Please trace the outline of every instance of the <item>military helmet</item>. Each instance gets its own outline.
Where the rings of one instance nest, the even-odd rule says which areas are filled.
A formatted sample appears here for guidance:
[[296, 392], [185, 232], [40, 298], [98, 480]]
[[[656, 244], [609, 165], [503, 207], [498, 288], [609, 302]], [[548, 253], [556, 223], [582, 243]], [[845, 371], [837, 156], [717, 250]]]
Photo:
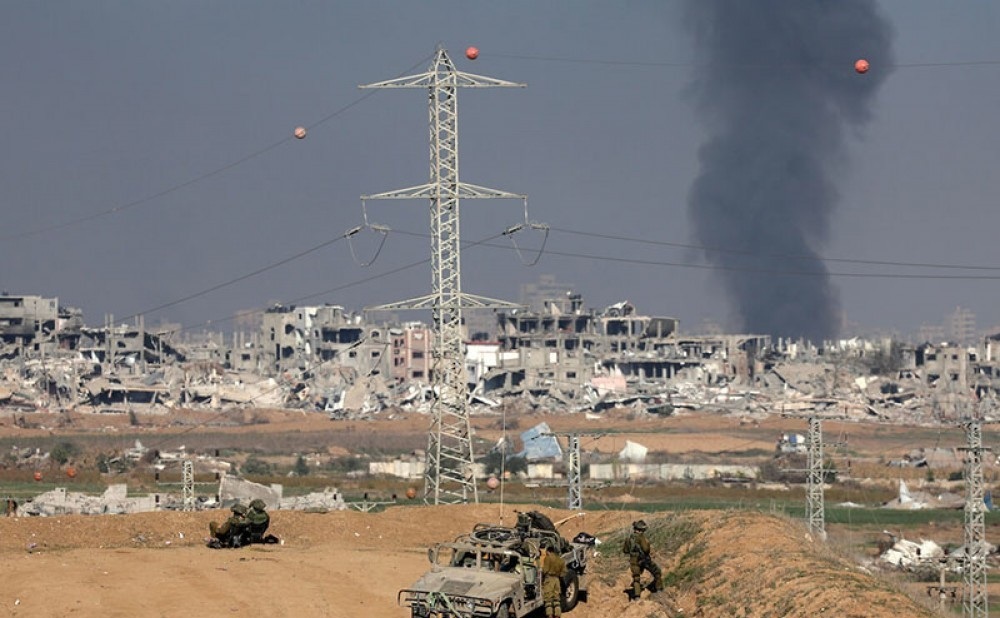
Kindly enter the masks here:
[[266, 503], [261, 499], [257, 498], [250, 502], [249, 505], [250, 508], [255, 510], [262, 511], [266, 509]]
[[639, 520], [633, 523], [633, 530], [640, 532], [647, 531], [648, 527], [647, 523], [643, 520]]
[[246, 506], [239, 503], [235, 503], [231, 508], [231, 511], [236, 514], [246, 515], [248, 510]]

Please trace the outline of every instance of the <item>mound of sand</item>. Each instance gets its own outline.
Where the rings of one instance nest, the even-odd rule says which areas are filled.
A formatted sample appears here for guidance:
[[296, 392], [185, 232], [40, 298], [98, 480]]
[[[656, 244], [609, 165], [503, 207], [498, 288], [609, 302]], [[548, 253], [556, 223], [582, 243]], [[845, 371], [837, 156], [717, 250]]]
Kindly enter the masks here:
[[[514, 523], [516, 516], [510, 505], [502, 513], [496, 505], [396, 507], [375, 515], [349, 511], [320, 514], [274, 511], [271, 528], [284, 544], [214, 551], [203, 547], [209, 520], [222, 518], [223, 512], [162, 512], [131, 515], [0, 519], [0, 546], [6, 567], [0, 591], [0, 616], [190, 617], [204, 615], [326, 616], [336, 618], [407, 618], [409, 611], [396, 605], [396, 591], [411, 584], [426, 569], [426, 546], [466, 533], [478, 521]], [[814, 616], [863, 617], [934, 616], [930, 612], [803, 536], [800, 525], [761, 514], [712, 512], [671, 515], [644, 514], [653, 532], [672, 533], [659, 549], [660, 563], [674, 584], [667, 591], [630, 604], [622, 593], [629, 576], [615, 542], [637, 514], [605, 510], [567, 521], [562, 530], [569, 538], [584, 529], [607, 541], [598, 548], [589, 600], [567, 615], [582, 618], [670, 616]], [[557, 521], [571, 512], [541, 509]]]

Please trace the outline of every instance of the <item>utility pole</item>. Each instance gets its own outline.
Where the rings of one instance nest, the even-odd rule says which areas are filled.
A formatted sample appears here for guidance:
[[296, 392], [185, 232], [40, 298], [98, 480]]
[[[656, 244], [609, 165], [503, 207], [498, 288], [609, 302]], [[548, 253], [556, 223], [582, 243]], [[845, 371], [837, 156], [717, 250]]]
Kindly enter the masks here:
[[432, 424], [429, 432], [425, 474], [424, 501], [431, 504], [479, 501], [473, 468], [474, 460], [462, 331], [462, 310], [466, 308], [513, 309], [517, 304], [463, 293], [461, 289], [459, 199], [525, 199], [525, 196], [461, 182], [459, 178], [457, 93], [459, 88], [522, 87], [526, 85], [458, 71], [446, 51], [439, 46], [430, 67], [425, 73], [364, 85], [360, 88], [426, 88], [429, 95], [430, 152], [430, 178], [428, 184], [365, 196], [360, 199], [429, 199], [430, 208], [432, 293], [426, 296], [371, 308], [386, 311], [431, 309], [435, 334], [430, 380], [434, 397], [431, 410]]
[[810, 533], [822, 540], [826, 541], [825, 520], [823, 453], [822, 430], [820, 418], [810, 417], [807, 447], [807, 525]]
[[809, 427], [807, 442], [807, 468], [803, 470], [788, 469], [787, 472], [805, 472], [807, 485], [806, 494], [806, 519], [809, 532], [818, 538], [825, 541], [827, 537], [825, 526], [825, 500], [823, 487], [827, 473], [824, 467], [824, 446], [833, 447], [843, 446], [846, 442], [823, 443], [821, 419], [814, 417], [808, 417]]
[[580, 443], [578, 434], [570, 434], [568, 438], [568, 508], [571, 510], [578, 510], [582, 509], [582, 486], [581, 463]]
[[185, 459], [182, 464], [182, 484], [183, 506], [183, 511], [193, 511], [195, 506], [194, 501], [194, 477], [193, 462], [189, 459]]
[[568, 510], [582, 510], [582, 471], [580, 438], [584, 436], [598, 438], [606, 434], [600, 433], [574, 432], [549, 432], [540, 435], [557, 437], [564, 436], [568, 437], [567, 458], [566, 456], [568, 484]]
[[967, 446], [962, 449], [966, 452], [965, 463], [966, 499], [964, 507], [964, 525], [965, 563], [963, 571], [964, 586], [963, 597], [963, 616], [975, 618], [988, 618], [988, 601], [986, 556], [988, 552], [985, 536], [985, 511], [982, 458], [983, 452], [991, 449], [982, 446], [982, 429], [981, 418], [967, 418], [963, 424], [966, 432]]

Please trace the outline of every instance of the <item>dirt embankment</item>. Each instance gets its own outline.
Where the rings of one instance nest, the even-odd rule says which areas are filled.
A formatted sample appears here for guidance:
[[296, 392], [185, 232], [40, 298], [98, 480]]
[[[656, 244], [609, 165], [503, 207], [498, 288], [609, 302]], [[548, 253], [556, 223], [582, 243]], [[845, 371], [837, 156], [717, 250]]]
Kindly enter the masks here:
[[[0, 546], [6, 569], [0, 589], [0, 616], [98, 616], [107, 617], [220, 615], [323, 616], [338, 618], [407, 618], [409, 611], [396, 605], [396, 591], [412, 583], [426, 569], [426, 546], [459, 535], [481, 521], [513, 523], [516, 515], [511, 507], [471, 506], [397, 507], [380, 514], [275, 512], [272, 528], [285, 544], [229, 550], [209, 550], [202, 545], [209, 520], [221, 518], [222, 512], [177, 513], [167, 512], [120, 516], [0, 519]], [[911, 600], [805, 537], [799, 524], [757, 513], [645, 514], [669, 587], [666, 591], [629, 604], [622, 591], [629, 579], [620, 546], [623, 533], [637, 514], [607, 510], [567, 521], [562, 530], [569, 537], [584, 529], [604, 540], [595, 559], [589, 601], [568, 615], [584, 618], [671, 616], [733, 617], [810, 616], [867, 617], [934, 616]], [[556, 521], [571, 512], [542, 509]]]

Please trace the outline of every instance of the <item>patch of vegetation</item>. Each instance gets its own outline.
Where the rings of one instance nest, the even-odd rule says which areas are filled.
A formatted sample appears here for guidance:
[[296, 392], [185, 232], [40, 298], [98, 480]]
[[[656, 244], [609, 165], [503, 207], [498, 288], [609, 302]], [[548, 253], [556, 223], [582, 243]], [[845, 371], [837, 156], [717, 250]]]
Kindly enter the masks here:
[[525, 457], [509, 456], [504, 461], [504, 454], [499, 451], [491, 451], [479, 460], [485, 467], [487, 473], [499, 476], [502, 472], [512, 474], [527, 473], [527, 462]]
[[293, 469], [294, 475], [301, 477], [308, 476], [310, 473], [310, 469], [303, 455], [299, 455], [294, 465]]
[[272, 465], [259, 458], [255, 455], [250, 455], [241, 468], [241, 470], [244, 475], [253, 476], [267, 476], [273, 474], [274, 469]]
[[64, 465], [79, 454], [81, 452], [79, 446], [73, 442], [67, 441], [62, 441], [55, 445], [50, 452], [50, 457], [60, 465]]
[[[684, 515], [669, 515], [647, 519], [648, 527], [646, 534], [652, 547], [654, 559], [662, 568], [666, 568], [664, 558], [674, 555], [700, 534], [701, 529], [697, 522]], [[601, 558], [595, 566], [595, 571], [600, 580], [609, 586], [614, 584], [617, 578], [624, 572], [628, 572], [628, 558], [623, 552], [624, 543], [631, 531], [628, 527], [609, 535], [603, 540]], [[671, 581], [684, 581], [698, 579], [695, 569], [682, 558], [680, 569], [684, 572]], [[685, 558], [693, 559], [705, 550], [703, 542], [694, 549], [689, 548], [685, 554]], [[669, 573], [665, 570], [665, 579]]]
[[674, 569], [664, 572], [663, 579], [664, 586], [668, 588], [680, 588], [690, 586], [701, 580], [706, 568], [698, 564], [698, 559], [705, 550], [707, 546], [704, 541], [699, 541], [689, 546]]

